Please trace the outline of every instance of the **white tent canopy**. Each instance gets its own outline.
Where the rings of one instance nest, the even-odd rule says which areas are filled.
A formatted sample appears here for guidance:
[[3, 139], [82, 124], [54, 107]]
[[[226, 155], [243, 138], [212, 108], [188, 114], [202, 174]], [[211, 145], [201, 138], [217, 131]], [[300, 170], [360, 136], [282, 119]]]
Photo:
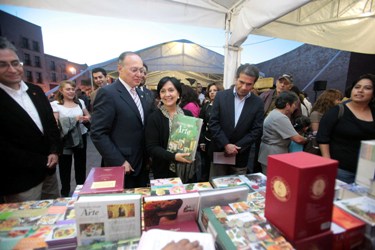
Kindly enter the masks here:
[[[137, 51], [148, 68], [147, 83], [149, 85], [156, 85], [163, 76], [173, 76], [181, 80], [185, 83], [189, 83], [187, 78], [195, 79], [205, 86], [209, 83], [223, 80], [224, 62], [224, 57], [220, 54], [187, 40], [177, 40], [156, 45]], [[98, 67], [102, 67], [112, 76], [117, 77], [117, 63], [118, 58], [114, 58], [110, 60], [90, 66], [88, 70]]]
[[265, 1], [253, 0], [128, 0], [124, 1], [118, 0], [109, 0], [105, 1], [99, 0], [66, 0], [62, 1], [50, 0], [2, 0], [3, 4], [15, 5], [89, 14], [132, 19], [141, 19], [151, 21], [177, 23], [225, 29], [227, 33], [227, 38], [225, 42], [225, 58], [224, 83], [226, 87], [230, 86], [233, 82], [235, 70], [239, 64], [240, 58], [241, 45], [250, 33], [292, 40], [342, 50], [371, 54], [375, 54], [375, 32], [371, 32], [375, 29], [374, 15], [375, 1], [363, 0], [269, 0]]

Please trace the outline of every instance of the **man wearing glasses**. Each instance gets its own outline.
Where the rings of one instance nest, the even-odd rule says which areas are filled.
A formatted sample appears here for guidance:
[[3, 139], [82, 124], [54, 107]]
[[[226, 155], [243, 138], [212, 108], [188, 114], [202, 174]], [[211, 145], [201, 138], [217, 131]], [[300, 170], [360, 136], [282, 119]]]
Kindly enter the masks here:
[[152, 109], [152, 103], [137, 87], [140, 83], [144, 75], [143, 61], [135, 52], [124, 52], [119, 56], [118, 65], [119, 78], [113, 83], [104, 88], [100, 88], [95, 99], [94, 108], [91, 125], [91, 137], [94, 144], [97, 149], [102, 156], [104, 161], [104, 166], [123, 166], [125, 169], [125, 188], [144, 187], [149, 182], [145, 166], [147, 157], [145, 147], [144, 129], [148, 116]]
[[61, 147], [60, 135], [49, 101], [40, 87], [23, 81], [23, 67], [16, 53], [16, 48], [5, 37], [0, 37], [0, 160], [1, 164], [0, 191], [0, 196], [6, 202], [18, 202], [31, 200], [52, 199], [59, 197], [59, 193], [56, 175], [56, 166]]

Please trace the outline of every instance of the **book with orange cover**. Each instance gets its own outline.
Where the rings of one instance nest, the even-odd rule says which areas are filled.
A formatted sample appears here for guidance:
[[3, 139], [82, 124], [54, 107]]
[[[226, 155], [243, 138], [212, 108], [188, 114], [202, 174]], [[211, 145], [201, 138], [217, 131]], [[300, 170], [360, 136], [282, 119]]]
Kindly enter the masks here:
[[336, 206], [333, 207], [333, 212], [332, 221], [340, 226], [346, 230], [344, 234], [344, 239], [346, 248], [344, 249], [349, 249], [357, 246], [361, 244], [364, 239], [364, 235], [366, 227], [366, 224], [361, 220], [355, 217], [341, 209]]
[[85, 194], [90, 194], [113, 193], [118, 193], [123, 192], [124, 188], [124, 179], [125, 171], [124, 167], [121, 166], [117, 167], [100, 167], [92, 168], [89, 173], [82, 188], [79, 192], [80, 195]]

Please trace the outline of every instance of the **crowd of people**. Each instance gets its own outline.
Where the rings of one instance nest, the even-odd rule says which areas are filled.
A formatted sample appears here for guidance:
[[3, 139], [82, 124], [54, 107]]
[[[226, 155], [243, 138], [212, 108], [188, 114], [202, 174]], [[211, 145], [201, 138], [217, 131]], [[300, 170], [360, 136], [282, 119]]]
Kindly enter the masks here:
[[[273, 89], [259, 93], [253, 88], [259, 77], [259, 70], [252, 64], [243, 64], [237, 70], [234, 83], [225, 91], [221, 83], [209, 83], [205, 89], [197, 80], [194, 84], [184, 84], [174, 77], [163, 77], [158, 83], [155, 92], [147, 89], [146, 81], [148, 69], [139, 55], [133, 52], [124, 52], [117, 58], [119, 78], [112, 82], [108, 80], [107, 72], [101, 68], [92, 69], [92, 78], [97, 88], [89, 95], [81, 94], [73, 81], [62, 81], [52, 100], [48, 101], [41, 89], [22, 80], [23, 68], [13, 45], [4, 38], [0, 39], [0, 55], [1, 135], [1, 163], [7, 166], [0, 184], [0, 194], [5, 202], [19, 201], [67, 196], [71, 195], [70, 184], [73, 158], [76, 184], [83, 184], [86, 177], [86, 151], [88, 134], [102, 158], [102, 166], [123, 166], [125, 170], [125, 188], [144, 187], [149, 184], [150, 170], [155, 178], [167, 178], [179, 175], [178, 169], [185, 169], [188, 175], [184, 177], [185, 182], [207, 181], [213, 176], [248, 173], [261, 171], [267, 175], [267, 160], [270, 155], [304, 150], [304, 145], [314, 139], [318, 144], [318, 152], [321, 156], [338, 160], [339, 164], [338, 178], [349, 183], [354, 182], [358, 156], [361, 140], [375, 139], [375, 109], [374, 92], [375, 76], [371, 74], [362, 75], [350, 88], [348, 100], [342, 102], [343, 94], [337, 89], [326, 89], [312, 105], [304, 94], [295, 86], [293, 76], [286, 73], [277, 78]], [[167, 145], [173, 119], [177, 115], [187, 115], [201, 118], [203, 122], [196, 159], [192, 161], [187, 159], [188, 154], [168, 152]], [[219, 152], [229, 163], [217, 162], [216, 157]], [[57, 187], [56, 166], [58, 166], [61, 190]]]

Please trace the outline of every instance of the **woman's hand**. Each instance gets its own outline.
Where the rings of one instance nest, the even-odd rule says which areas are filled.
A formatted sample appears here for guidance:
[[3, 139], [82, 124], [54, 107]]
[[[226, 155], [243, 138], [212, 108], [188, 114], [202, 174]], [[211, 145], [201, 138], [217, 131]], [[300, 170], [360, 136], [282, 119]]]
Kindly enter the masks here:
[[182, 163], [191, 163], [192, 161], [185, 158], [186, 157], [190, 156], [190, 154], [188, 153], [176, 153], [175, 156], [175, 160]]

